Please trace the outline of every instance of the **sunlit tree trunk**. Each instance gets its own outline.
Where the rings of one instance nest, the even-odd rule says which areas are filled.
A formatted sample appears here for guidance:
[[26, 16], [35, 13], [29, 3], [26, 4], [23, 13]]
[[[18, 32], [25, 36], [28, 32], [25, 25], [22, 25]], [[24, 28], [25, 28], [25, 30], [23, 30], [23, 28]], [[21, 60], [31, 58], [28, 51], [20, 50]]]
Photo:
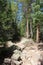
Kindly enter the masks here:
[[36, 42], [39, 43], [39, 25], [37, 25], [36, 36]]
[[30, 37], [29, 32], [29, 24], [28, 26], [29, 22], [28, 24], [28, 19], [27, 17], [26, 26], [26, 37], [29, 38]]

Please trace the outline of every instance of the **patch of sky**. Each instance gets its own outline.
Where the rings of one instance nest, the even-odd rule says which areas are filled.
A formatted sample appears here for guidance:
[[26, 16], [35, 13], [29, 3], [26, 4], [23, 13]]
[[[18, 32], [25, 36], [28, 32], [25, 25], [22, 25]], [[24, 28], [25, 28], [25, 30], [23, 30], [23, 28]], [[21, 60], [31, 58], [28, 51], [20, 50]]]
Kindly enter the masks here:
[[9, 2], [15, 1], [14, 2], [14, 4], [17, 4], [18, 6], [17, 18], [17, 20], [21, 21], [23, 16], [22, 13], [23, 13], [22, 8], [22, 3], [17, 0], [9, 0]]
[[18, 9], [17, 16], [17, 20], [20, 21], [22, 20], [22, 3], [19, 2], [18, 5]]
[[43, 12], [43, 8], [39, 9]]

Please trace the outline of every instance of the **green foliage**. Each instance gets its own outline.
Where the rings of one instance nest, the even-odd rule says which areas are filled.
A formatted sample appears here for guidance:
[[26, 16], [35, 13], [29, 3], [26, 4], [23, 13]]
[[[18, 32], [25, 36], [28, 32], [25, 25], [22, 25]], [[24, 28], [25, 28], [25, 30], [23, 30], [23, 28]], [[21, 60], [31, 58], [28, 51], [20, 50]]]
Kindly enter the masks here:
[[[41, 23], [42, 25], [43, 16], [42, 12], [40, 10], [40, 5], [35, 3], [33, 3], [32, 6], [33, 10], [32, 8], [33, 12], [31, 15], [31, 16], [33, 20], [33, 30], [34, 36], [35, 38], [36, 30], [37, 26], [39, 25], [39, 27]], [[40, 29], [41, 29], [41, 28], [40, 27]]]
[[36, 4], [40, 4], [40, 1], [42, 0], [36, 0]]
[[25, 36], [26, 32], [26, 21], [24, 17], [22, 20], [22, 22], [21, 20], [19, 27], [20, 25], [20, 30], [21, 36]]
[[[16, 14], [18, 9], [17, 8], [17, 4], [15, 4], [13, 0], [11, 3], [6, 0], [0, 0], [0, 9], [1, 7], [0, 14], [0, 41], [4, 42], [10, 40], [14, 40], [14, 39], [18, 38], [16, 39], [20, 38], [18, 36], [20, 35], [18, 31], [19, 31], [18, 26], [17, 28], [16, 18]], [[14, 37], [15, 35], [15, 38]]]
[[37, 3], [32, 3], [32, 8], [33, 12], [41, 11], [40, 10], [40, 5], [36, 4]]
[[[33, 21], [32, 23], [33, 24], [33, 33], [34, 33], [34, 38], [35, 38], [36, 28], [38, 24], [41, 25], [40, 28], [41, 28], [41, 26], [43, 26], [42, 23], [43, 23], [43, 15], [42, 12], [40, 11], [40, 4], [39, 4], [39, 0], [36, 1], [36, 3], [32, 3], [32, 11], [33, 13], [31, 14], [31, 7], [30, 7], [31, 1], [30, 0], [18, 0], [17, 2], [21, 3], [22, 2], [22, 5], [23, 7], [22, 7], [23, 13], [21, 15], [24, 17], [22, 18], [21, 22], [19, 24], [17, 23], [17, 11], [18, 11], [18, 4], [16, 2], [14, 2], [14, 0], [11, 0], [11, 2], [8, 2], [8, 0], [0, 0], [0, 41], [15, 40], [21, 37], [19, 37], [21, 35], [21, 36], [25, 36], [26, 33], [26, 23], [28, 18], [29, 24], [30, 25], [30, 20], [32, 18]], [[32, 30], [29, 30], [29, 32]], [[41, 32], [42, 32], [42, 29]], [[30, 27], [30, 26], [29, 27]], [[30, 29], [30, 28], [29, 28]]]

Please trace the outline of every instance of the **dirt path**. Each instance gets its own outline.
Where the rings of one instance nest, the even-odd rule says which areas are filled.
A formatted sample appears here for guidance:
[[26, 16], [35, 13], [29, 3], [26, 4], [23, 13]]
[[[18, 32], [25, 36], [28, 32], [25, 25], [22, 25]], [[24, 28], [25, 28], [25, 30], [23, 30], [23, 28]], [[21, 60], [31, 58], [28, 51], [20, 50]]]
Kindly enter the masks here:
[[[21, 65], [43, 65], [43, 43], [35, 43], [32, 39], [26, 39], [26, 38], [22, 38], [20, 42], [18, 42], [16, 44], [11, 42], [8, 43], [9, 44], [8, 47], [10, 47], [12, 44], [15, 45], [22, 50], [20, 50], [21, 52], [20, 52], [20, 56], [22, 60], [22, 64]], [[19, 50], [17, 49], [17, 51], [16, 51], [17, 53], [16, 53], [17, 55], [15, 55], [15, 53], [14, 54], [12, 54], [12, 57], [13, 57], [13, 61], [15, 61], [14, 59], [19, 57], [16, 57], [18, 54], [19, 53]], [[14, 51], [15, 52], [15, 50]], [[12, 59], [10, 58], [12, 60]], [[17, 65], [19, 65], [17, 64]], [[15, 57], [15, 58], [14, 57]], [[18, 61], [17, 61], [18, 62]], [[12, 65], [13, 65], [13, 64]]]
[[[23, 63], [22, 65], [41, 65], [41, 62], [43, 64], [41, 61], [43, 58], [43, 45], [42, 45], [39, 43], [34, 43], [32, 39], [27, 40], [29, 39], [22, 39], [22, 41], [17, 44], [16, 45], [22, 48], [24, 48], [21, 54], [21, 56]], [[42, 44], [43, 44], [43, 43], [42, 42]]]

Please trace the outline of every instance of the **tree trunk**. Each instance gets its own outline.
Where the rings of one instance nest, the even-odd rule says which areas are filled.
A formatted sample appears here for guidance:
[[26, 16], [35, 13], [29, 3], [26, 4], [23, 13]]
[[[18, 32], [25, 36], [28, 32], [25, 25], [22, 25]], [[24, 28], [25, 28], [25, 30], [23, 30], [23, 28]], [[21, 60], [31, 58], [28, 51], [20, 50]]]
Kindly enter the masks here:
[[32, 21], [30, 21], [30, 29], [31, 39], [33, 36], [32, 25]]
[[29, 32], [28, 20], [27, 18], [26, 27], [26, 37], [29, 38], [30, 37]]
[[39, 26], [37, 26], [36, 35], [36, 42], [39, 43]]

